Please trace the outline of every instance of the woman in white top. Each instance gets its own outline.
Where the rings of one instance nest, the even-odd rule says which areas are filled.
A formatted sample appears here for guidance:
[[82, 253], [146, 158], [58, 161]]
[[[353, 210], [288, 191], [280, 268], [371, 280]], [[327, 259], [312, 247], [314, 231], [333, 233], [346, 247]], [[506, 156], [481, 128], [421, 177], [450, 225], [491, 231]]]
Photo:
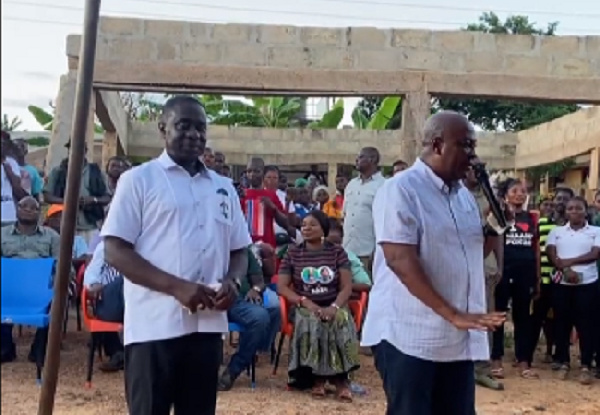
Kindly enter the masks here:
[[600, 327], [597, 309], [600, 298], [598, 287], [598, 270], [595, 263], [600, 257], [600, 227], [591, 226], [586, 219], [588, 207], [584, 198], [574, 197], [567, 203], [566, 214], [568, 221], [567, 225], [554, 228], [550, 233], [547, 240], [547, 255], [556, 268], [554, 276], [554, 302], [553, 306], [555, 321], [556, 360], [560, 365], [561, 378], [566, 379], [570, 368], [570, 336], [574, 325], [578, 333], [581, 358], [581, 371], [579, 379], [582, 384], [590, 384], [593, 380], [591, 369], [595, 338]]

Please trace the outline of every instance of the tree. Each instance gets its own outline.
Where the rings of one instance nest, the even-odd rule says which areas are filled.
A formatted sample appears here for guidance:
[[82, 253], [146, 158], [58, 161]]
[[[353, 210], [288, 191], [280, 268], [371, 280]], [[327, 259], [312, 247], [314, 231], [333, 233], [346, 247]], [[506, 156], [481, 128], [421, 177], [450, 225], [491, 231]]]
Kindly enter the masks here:
[[[493, 130], [520, 131], [552, 120], [574, 112], [578, 109], [577, 105], [530, 103], [484, 99], [449, 99], [438, 99], [433, 103], [436, 108], [453, 110], [468, 115], [471, 121], [486, 130]], [[482, 13], [478, 23], [467, 25], [466, 30], [473, 31], [479, 31], [488, 33], [534, 35], [542, 35], [551, 36], [555, 34], [558, 26], [558, 22], [551, 23], [545, 28], [539, 28], [525, 16], [510, 16], [503, 22], [494, 12]]]
[[[366, 97], [361, 100], [353, 112], [352, 117], [355, 128], [367, 128], [368, 121], [373, 119], [387, 98], [379, 96], [372, 96], [370, 97]], [[386, 111], [386, 117], [388, 120], [384, 129], [396, 130], [401, 128], [402, 120], [402, 109], [401, 100], [399, 99], [391, 114]]]
[[3, 131], [14, 131], [19, 128], [22, 124], [22, 120], [17, 116], [10, 118], [7, 114], [3, 114], [2, 119], [2, 125], [1, 127]]

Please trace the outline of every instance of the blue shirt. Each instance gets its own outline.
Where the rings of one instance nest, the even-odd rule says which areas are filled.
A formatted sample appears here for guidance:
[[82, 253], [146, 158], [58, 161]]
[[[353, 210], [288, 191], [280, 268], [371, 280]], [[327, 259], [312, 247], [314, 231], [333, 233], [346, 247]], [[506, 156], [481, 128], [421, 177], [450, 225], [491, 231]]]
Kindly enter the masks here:
[[26, 165], [22, 167], [30, 174], [31, 180], [31, 195], [34, 196], [41, 194], [43, 187], [43, 181], [38, 171], [34, 166], [30, 165]]

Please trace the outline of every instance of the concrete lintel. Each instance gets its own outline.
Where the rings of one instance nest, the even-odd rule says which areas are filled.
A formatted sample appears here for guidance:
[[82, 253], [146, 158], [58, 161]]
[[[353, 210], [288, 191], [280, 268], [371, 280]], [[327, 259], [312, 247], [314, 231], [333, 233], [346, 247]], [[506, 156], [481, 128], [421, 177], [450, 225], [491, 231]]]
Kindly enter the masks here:
[[556, 78], [492, 74], [459, 74], [404, 70], [384, 71], [293, 69], [258, 67], [219, 66], [196, 64], [183, 64], [179, 62], [156, 62], [151, 65], [145, 62], [111, 61], [97, 60], [95, 72], [95, 86], [101, 88], [143, 91], [170, 91], [184, 88], [190, 91], [223, 92], [244, 91], [248, 93], [267, 92], [271, 94], [344, 96], [379, 95], [403, 95], [413, 91], [428, 91], [431, 95], [485, 97], [583, 103], [600, 103], [600, 78], [581, 78], [563, 79], [558, 86]]

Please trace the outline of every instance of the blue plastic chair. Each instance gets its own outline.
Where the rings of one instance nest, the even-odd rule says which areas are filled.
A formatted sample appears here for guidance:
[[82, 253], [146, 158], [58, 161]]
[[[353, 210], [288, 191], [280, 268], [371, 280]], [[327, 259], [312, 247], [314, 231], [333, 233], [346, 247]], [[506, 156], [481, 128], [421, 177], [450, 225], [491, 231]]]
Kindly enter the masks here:
[[[55, 258], [31, 259], [1, 258], [1, 322], [7, 324], [16, 324], [32, 326], [39, 328], [46, 328], [49, 324], [49, 307], [53, 297], [53, 275]], [[41, 371], [43, 364], [43, 355], [36, 357], [37, 382], [41, 383]]]
[[[256, 359], [256, 354], [252, 360], [251, 365], [247, 369], [248, 373], [251, 378], [251, 388], [255, 390], [256, 382], [256, 369], [255, 365]], [[245, 331], [244, 327], [238, 324], [230, 322], [228, 326], [228, 329], [230, 333], [236, 332], [241, 334]], [[268, 297], [263, 294], [263, 307], [268, 307]]]

